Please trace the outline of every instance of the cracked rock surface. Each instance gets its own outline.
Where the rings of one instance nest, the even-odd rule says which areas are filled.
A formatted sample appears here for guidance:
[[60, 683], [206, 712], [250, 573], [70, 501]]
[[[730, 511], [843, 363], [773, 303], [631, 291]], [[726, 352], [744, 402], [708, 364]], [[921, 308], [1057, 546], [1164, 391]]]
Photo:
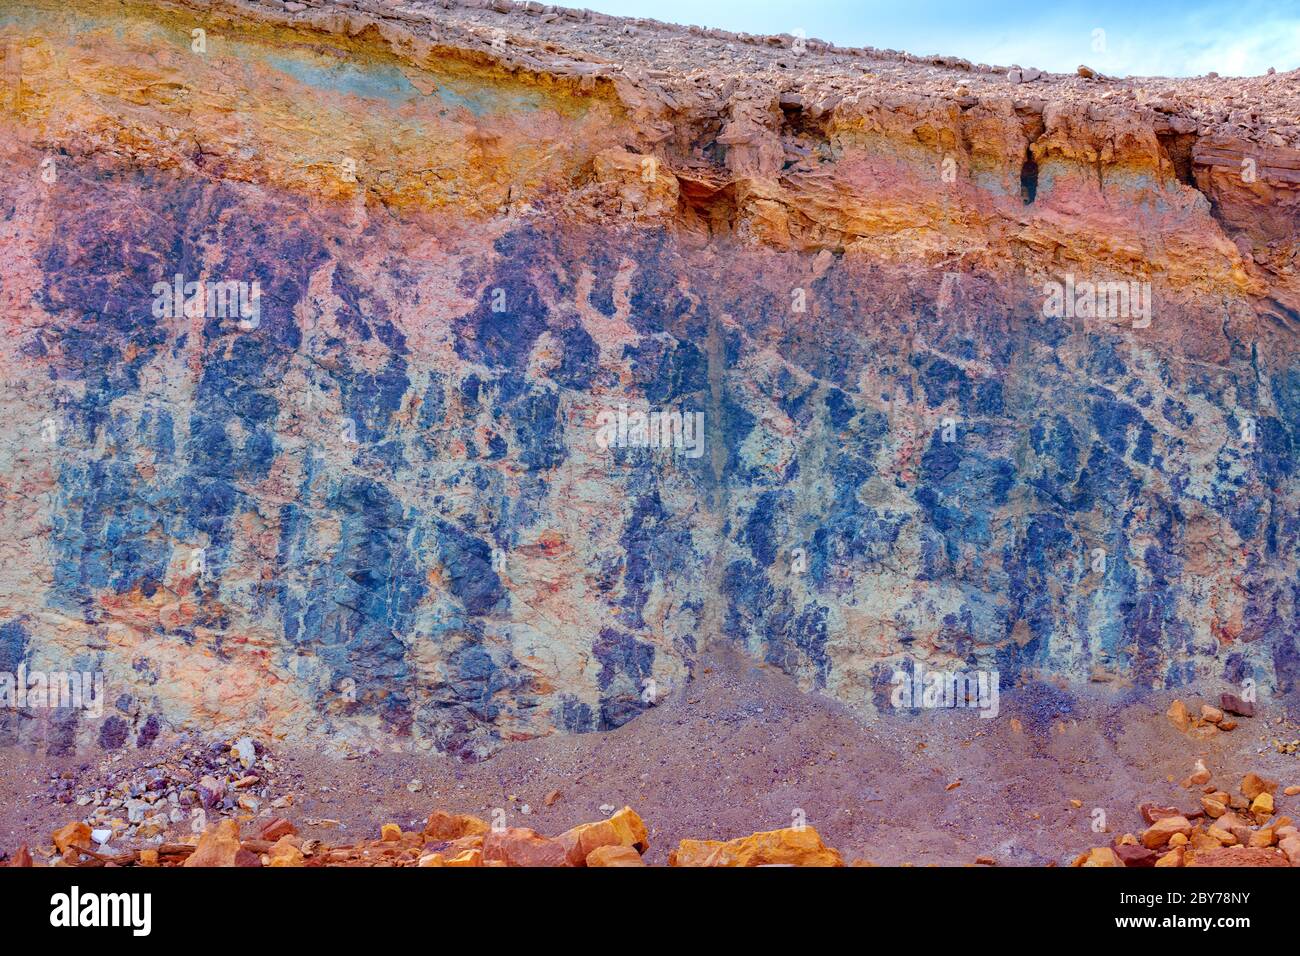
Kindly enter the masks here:
[[[364, 749], [396, 742], [475, 761], [523, 739], [617, 728], [689, 685], [706, 650], [731, 647], [868, 718], [889, 710], [896, 670], [996, 670], [1006, 688], [1052, 679], [1122, 695], [1207, 681], [1217, 692], [1251, 684], [1285, 711], [1300, 694], [1298, 546], [1300, 131], [1295, 72], [1247, 79], [1125, 79], [1073, 76], [604, 17], [540, 4], [0, 1], [0, 364], [0, 671], [102, 673], [103, 713], [31, 704], [0, 711], [0, 740], [59, 754], [85, 745], [118, 752], [182, 729]], [[603, 428], [638, 412], [678, 415], [666, 447], [637, 447], [641, 432]]]

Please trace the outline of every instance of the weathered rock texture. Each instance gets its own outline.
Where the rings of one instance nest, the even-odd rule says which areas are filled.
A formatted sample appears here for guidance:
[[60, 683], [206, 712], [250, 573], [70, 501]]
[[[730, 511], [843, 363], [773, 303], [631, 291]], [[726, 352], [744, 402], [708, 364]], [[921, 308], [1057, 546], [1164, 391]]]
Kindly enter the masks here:
[[[146, 742], [163, 727], [201, 726], [358, 741], [372, 732], [474, 757], [514, 738], [615, 727], [685, 682], [703, 646], [728, 641], [866, 712], [885, 703], [895, 666], [997, 667], [1004, 682], [1045, 674], [1154, 686], [1252, 678], [1264, 694], [1295, 697], [1299, 675], [1298, 545], [1300, 130], [1296, 73], [1241, 80], [1008, 79], [1005, 68], [610, 18], [538, 4], [0, 1], [0, 314], [5, 324], [0, 462], [0, 668], [103, 670], [113, 706], [99, 723], [71, 712], [1, 717], [4, 733], [59, 749], [90, 738], [112, 747]], [[622, 407], [704, 413], [704, 452], [601, 447], [597, 416]], [[1044, 318], [1046, 282], [1149, 282], [1151, 319]], [[155, 285], [183, 281], [259, 283], [256, 322], [225, 313], [157, 316]]]

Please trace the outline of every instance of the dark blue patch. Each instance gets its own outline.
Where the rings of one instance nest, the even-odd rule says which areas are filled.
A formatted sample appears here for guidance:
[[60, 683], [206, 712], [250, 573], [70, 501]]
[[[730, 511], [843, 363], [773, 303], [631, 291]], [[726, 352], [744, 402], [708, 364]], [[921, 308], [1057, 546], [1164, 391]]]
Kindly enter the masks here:
[[776, 520], [780, 511], [784, 505], [793, 500], [793, 496], [790, 492], [767, 491], [760, 496], [745, 526], [744, 537], [752, 554], [760, 567], [769, 568], [776, 562], [780, 546], [777, 536]]
[[446, 571], [451, 591], [462, 604], [469, 615], [478, 616], [489, 614], [506, 598], [506, 593], [492, 565], [492, 548], [488, 543], [448, 522], [439, 520], [436, 524], [438, 531], [438, 544], [440, 559]]
[[599, 350], [594, 340], [581, 325], [576, 322], [554, 332], [562, 347], [562, 355], [559, 365], [551, 371], [550, 376], [561, 387], [576, 390], [585, 390], [591, 387], [592, 379], [598, 369], [599, 359]]
[[0, 672], [14, 674], [20, 665], [28, 660], [29, 646], [29, 637], [24, 623], [20, 620], [10, 620], [0, 626]]
[[494, 369], [524, 370], [533, 345], [546, 329], [549, 312], [538, 289], [530, 281], [525, 260], [507, 260], [503, 261], [499, 272], [480, 292], [479, 302], [473, 311], [453, 321], [453, 329], [457, 337], [455, 346], [457, 354], [470, 361], [476, 361]]
[[857, 410], [848, 395], [842, 390], [838, 388], [830, 388], [827, 393], [825, 401], [829, 421], [831, 426], [836, 429], [841, 429], [847, 426], [856, 414]]
[[655, 653], [653, 645], [638, 641], [631, 635], [612, 628], [603, 628], [593, 646], [593, 653], [601, 666], [597, 680], [601, 691], [599, 730], [609, 730], [620, 726], [639, 714], [648, 705], [642, 698], [646, 680], [651, 676]]

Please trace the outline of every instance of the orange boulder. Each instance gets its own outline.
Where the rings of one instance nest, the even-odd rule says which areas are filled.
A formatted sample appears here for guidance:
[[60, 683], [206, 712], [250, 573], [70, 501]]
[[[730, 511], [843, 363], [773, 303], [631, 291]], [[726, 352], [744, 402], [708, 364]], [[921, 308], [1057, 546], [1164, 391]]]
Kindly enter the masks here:
[[425, 845], [423, 854], [419, 858], [418, 866], [425, 867], [455, 866], [459, 867], [484, 865], [482, 850], [484, 839], [482, 834], [472, 834], [450, 841], [435, 841]]
[[487, 822], [474, 816], [463, 814], [452, 814], [436, 809], [428, 818], [423, 834], [428, 840], [449, 841], [466, 836], [486, 834], [491, 828]]
[[91, 846], [91, 829], [85, 822], [73, 822], [53, 832], [51, 836], [52, 841], [59, 853], [63, 853], [72, 846], [87, 847]]
[[1157, 867], [1182, 867], [1185, 861], [1186, 851], [1181, 845], [1170, 850], [1159, 858], [1154, 865]]
[[843, 860], [838, 851], [825, 846], [816, 830], [808, 825], [763, 832], [725, 842], [715, 841], [682, 840], [678, 848], [670, 854], [669, 865], [686, 867], [787, 865], [817, 867], [843, 866]]
[[1292, 835], [1288, 835], [1279, 841], [1279, 847], [1286, 855], [1292, 866], [1300, 867], [1300, 836]]
[[1189, 726], [1189, 715], [1185, 704], [1180, 700], [1175, 699], [1168, 709], [1166, 715], [1170, 722], [1180, 731], [1186, 731]]
[[1095, 847], [1075, 861], [1073, 865], [1086, 868], [1108, 868], [1123, 867], [1123, 863], [1111, 847]]
[[558, 838], [565, 847], [567, 860], [571, 866], [583, 866], [592, 852], [599, 847], [616, 846], [632, 848], [643, 854], [649, 847], [648, 833], [643, 820], [629, 807], [624, 807], [606, 820], [580, 825], [567, 831]]
[[239, 826], [235, 821], [226, 819], [206, 829], [200, 837], [194, 852], [185, 860], [183, 867], [233, 867], [239, 865], [236, 860], [241, 848], [239, 837]]
[[269, 866], [274, 867], [300, 867], [304, 865], [304, 856], [300, 849], [295, 842], [295, 838], [290, 836], [283, 836], [268, 850]]
[[1187, 837], [1192, 831], [1191, 823], [1184, 817], [1164, 817], [1158, 820], [1142, 834], [1142, 845], [1149, 849], [1156, 849], [1165, 845], [1175, 833], [1180, 833]]
[[418, 863], [418, 867], [479, 867], [484, 865], [482, 850], [476, 846], [467, 848], [458, 848], [426, 854], [420, 857]]
[[646, 865], [641, 858], [641, 854], [632, 847], [606, 844], [595, 848], [584, 861], [587, 867], [640, 867]]
[[1249, 772], [1243, 778], [1240, 785], [1240, 791], [1248, 801], [1253, 801], [1264, 793], [1275, 794], [1279, 785], [1277, 781], [1264, 778], [1253, 772]]
[[499, 863], [516, 867], [558, 867], [568, 865], [566, 850], [562, 841], [545, 838], [530, 828], [511, 827], [500, 830], [490, 830], [483, 838], [482, 858], [485, 864]]

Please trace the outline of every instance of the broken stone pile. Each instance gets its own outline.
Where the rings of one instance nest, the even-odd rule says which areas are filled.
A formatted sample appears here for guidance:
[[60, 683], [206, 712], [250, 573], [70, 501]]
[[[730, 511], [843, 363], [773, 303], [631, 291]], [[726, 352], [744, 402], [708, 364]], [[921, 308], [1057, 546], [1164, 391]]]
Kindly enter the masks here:
[[[645, 822], [628, 806], [599, 821], [579, 825], [551, 839], [525, 827], [495, 827], [477, 817], [434, 810], [421, 831], [404, 831], [394, 822], [382, 825], [378, 838], [333, 846], [299, 836], [293, 823], [283, 817], [266, 820], [242, 836], [239, 821], [223, 818], [187, 841], [118, 854], [93, 848], [90, 826], [76, 821], [52, 833], [54, 865], [73, 867], [173, 867], [633, 867], [646, 865], [641, 857], [650, 846]], [[763, 832], [728, 841], [682, 840], [669, 857], [670, 867], [844, 866], [840, 853], [825, 846], [814, 827], [802, 826]], [[34, 866], [30, 851], [24, 846], [15, 855], [9, 866]]]
[[113, 855], [110, 846], [130, 841], [146, 844], [164, 844], [169, 833], [180, 829], [202, 831], [214, 820], [228, 817], [246, 821], [292, 805], [292, 794], [278, 795], [275, 762], [261, 743], [247, 736], [229, 740], [218, 740], [186, 747], [163, 759], [136, 767], [112, 769], [96, 786], [78, 792], [77, 775], [72, 770], [51, 778], [49, 792], [60, 802], [85, 808], [86, 813], [80, 824], [86, 827], [90, 843], [103, 853]]
[[[1199, 739], [1211, 738], [1220, 732], [1231, 732], [1240, 726], [1237, 717], [1252, 718], [1256, 716], [1255, 704], [1232, 694], [1226, 693], [1221, 695], [1218, 707], [1207, 703], [1201, 704], [1197, 714], [1181, 700], [1175, 699], [1166, 712], [1167, 719], [1179, 730]], [[1286, 755], [1300, 755], [1300, 739], [1286, 740], [1279, 737], [1273, 737], [1270, 744], [1276, 752]], [[1284, 724], [1284, 717], [1274, 717], [1275, 726]], [[1268, 741], [1270, 737], [1264, 736], [1260, 739]]]
[[1173, 700], [1165, 715], [1179, 731], [1201, 738], [1213, 736], [1219, 732], [1231, 732], [1240, 725], [1235, 717], [1253, 718], [1255, 714], [1254, 704], [1243, 700], [1235, 695], [1226, 693], [1221, 695], [1219, 707], [1207, 703], [1200, 706], [1199, 715], [1193, 713], [1181, 699]]
[[[1147, 826], [1140, 834], [1126, 833], [1114, 839], [1109, 846], [1095, 847], [1079, 855], [1071, 865], [1078, 867], [1219, 867], [1300, 866], [1300, 834], [1291, 817], [1277, 814], [1278, 782], [1247, 772], [1233, 794], [1213, 784], [1211, 771], [1198, 759], [1191, 775], [1183, 782], [1184, 788], [1200, 790], [1199, 807], [1185, 809], [1148, 803], [1138, 809]], [[1283, 792], [1286, 797], [1300, 795], [1300, 786], [1288, 786]]]

